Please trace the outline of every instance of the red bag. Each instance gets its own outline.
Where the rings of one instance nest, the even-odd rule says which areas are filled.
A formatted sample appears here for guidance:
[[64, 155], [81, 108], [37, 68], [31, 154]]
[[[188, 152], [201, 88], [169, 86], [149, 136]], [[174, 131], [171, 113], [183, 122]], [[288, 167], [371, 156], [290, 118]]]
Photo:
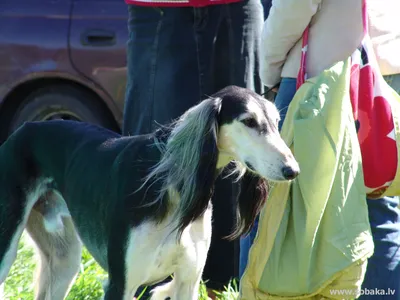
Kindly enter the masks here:
[[[385, 81], [380, 71], [368, 32], [368, 23], [366, 1], [362, 0], [362, 9], [364, 36], [360, 46], [355, 50], [351, 56], [352, 67], [350, 77], [350, 97], [361, 150], [364, 178], [367, 196], [371, 198], [379, 198], [385, 195], [400, 195], [399, 165], [398, 154], [400, 147], [397, 143], [399, 139], [399, 97], [396, 93]], [[308, 45], [309, 26], [303, 33], [303, 38], [301, 64], [297, 79], [297, 89], [302, 85], [307, 78], [306, 71], [306, 56]]]

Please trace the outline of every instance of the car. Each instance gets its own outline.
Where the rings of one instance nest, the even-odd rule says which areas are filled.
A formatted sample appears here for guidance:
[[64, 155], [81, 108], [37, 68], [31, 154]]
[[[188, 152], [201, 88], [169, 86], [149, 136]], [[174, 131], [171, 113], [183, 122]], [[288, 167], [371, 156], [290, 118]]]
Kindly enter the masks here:
[[128, 18], [127, 6], [123, 0], [38, 0], [34, 1], [14, 0], [1, 0], [0, 8], [0, 143], [25, 122], [58, 119], [83, 121], [95, 124], [120, 132], [122, 121], [126, 81], [126, 45], [128, 38], [127, 22]]

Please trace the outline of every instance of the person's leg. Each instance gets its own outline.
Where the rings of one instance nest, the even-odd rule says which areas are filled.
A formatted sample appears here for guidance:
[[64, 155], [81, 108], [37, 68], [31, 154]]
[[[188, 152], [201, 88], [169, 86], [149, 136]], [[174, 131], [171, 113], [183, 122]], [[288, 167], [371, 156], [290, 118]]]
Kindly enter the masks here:
[[248, 261], [248, 257], [250, 249], [253, 243], [257, 233], [258, 227], [259, 215], [250, 233], [244, 237], [241, 238], [240, 243], [240, 251], [239, 272], [239, 277], [240, 279], [243, 275], [247, 266]]
[[[399, 203], [398, 197], [386, 197], [378, 200], [367, 200], [369, 213], [369, 218], [375, 247], [373, 255], [368, 261], [367, 269], [362, 286], [363, 295], [358, 298], [362, 300], [371, 299], [400, 299], [400, 265], [400, 212], [397, 207]], [[394, 291], [393, 295], [375, 295], [372, 293], [376, 290]]]
[[129, 5], [129, 40], [127, 46], [127, 58], [128, 64], [126, 98], [124, 112], [123, 135], [134, 135], [147, 133], [153, 130], [157, 123], [165, 125], [182, 114], [186, 110], [199, 102], [201, 93], [200, 89], [197, 53], [197, 46], [194, 35], [194, 14], [192, 8], [166, 8], [146, 7]]
[[282, 126], [287, 113], [288, 108], [296, 92], [296, 78], [282, 78], [279, 89], [276, 96], [275, 100], [275, 104], [280, 114], [281, 119], [279, 123], [279, 130], [280, 130]]
[[247, 88], [259, 93], [263, 93], [264, 89], [259, 76], [259, 71], [261, 36], [262, 28], [264, 19], [263, 14], [263, 8], [259, 0], [245, 0], [224, 6], [224, 16], [217, 35], [216, 44], [214, 68], [212, 74], [214, 77], [214, 89], [217, 90], [229, 85], [235, 85]]
[[153, 102], [153, 85], [157, 63], [157, 55], [159, 44], [160, 27], [162, 24], [162, 13], [155, 8], [146, 8], [137, 6], [129, 5], [128, 8], [129, 15], [128, 26], [129, 37], [127, 45], [127, 82], [124, 109], [124, 115], [122, 133], [125, 135], [135, 135], [150, 132], [152, 123], [151, 113]]
[[[212, 60], [212, 67], [205, 75], [209, 78], [206, 93], [210, 94], [228, 85], [235, 85], [248, 88], [262, 94], [263, 88], [259, 78], [259, 61], [260, 39], [263, 22], [263, 10], [260, 2], [256, 0], [247, 0], [242, 2], [222, 6], [223, 15], [215, 43], [215, 54]], [[233, 278], [237, 278], [239, 269], [239, 241], [230, 242], [222, 238], [231, 233], [235, 225], [236, 215], [235, 209], [236, 205], [237, 189], [230, 178], [225, 179], [219, 178], [216, 183], [215, 194], [213, 198], [214, 213], [213, 238], [203, 278], [209, 281], [209, 288], [221, 289]]]
[[[198, 42], [195, 34], [197, 26], [200, 22], [199, 17], [193, 8], [161, 8], [134, 6], [129, 6], [129, 39], [127, 47], [128, 72], [123, 131], [123, 135], [134, 135], [147, 133], [153, 130], [157, 123], [165, 125], [182, 114], [186, 110], [200, 101], [202, 93], [201, 89], [199, 60], [198, 56]], [[155, 286], [147, 287], [145, 295], [139, 299], [149, 299], [149, 291]], [[140, 295], [144, 287], [138, 290], [136, 297]]]
[[[162, 12], [156, 8], [134, 6], [128, 5], [129, 18], [128, 23], [129, 39], [127, 45], [127, 83], [125, 99], [124, 114], [122, 134], [127, 135], [134, 135], [147, 133], [151, 131], [152, 123], [153, 92], [154, 88], [153, 84], [157, 67], [157, 55], [159, 47], [160, 37], [160, 28], [163, 22], [162, 17]], [[140, 287], [135, 296], [137, 297], [144, 293], [140, 299], [145, 299], [149, 298], [149, 290], [153, 287], [149, 287], [144, 291], [145, 287]]]

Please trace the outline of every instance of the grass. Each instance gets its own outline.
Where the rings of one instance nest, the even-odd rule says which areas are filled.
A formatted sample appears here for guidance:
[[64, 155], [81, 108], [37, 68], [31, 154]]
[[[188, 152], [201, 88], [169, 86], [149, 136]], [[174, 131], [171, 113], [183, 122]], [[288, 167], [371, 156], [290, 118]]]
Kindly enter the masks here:
[[[32, 245], [27, 236], [23, 235], [18, 248], [18, 256], [12, 267], [5, 283], [4, 300], [33, 300], [33, 271], [38, 260], [34, 253]], [[67, 300], [100, 300], [103, 294], [102, 285], [103, 280], [107, 279], [107, 274], [103, 271], [90, 255], [85, 248], [82, 256], [81, 267], [79, 273], [66, 299]], [[234, 282], [228, 286], [224, 292], [218, 294], [218, 300], [233, 300], [238, 299], [237, 284]], [[200, 289], [201, 295], [200, 300], [206, 300], [206, 290], [203, 284]]]

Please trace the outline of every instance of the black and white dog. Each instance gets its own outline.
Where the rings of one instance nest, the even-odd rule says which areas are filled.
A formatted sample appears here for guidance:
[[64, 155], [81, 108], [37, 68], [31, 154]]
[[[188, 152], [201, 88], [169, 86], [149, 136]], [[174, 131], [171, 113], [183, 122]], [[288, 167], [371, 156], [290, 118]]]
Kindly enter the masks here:
[[162, 128], [148, 135], [124, 137], [102, 128], [78, 122], [54, 121], [27, 123], [10, 136], [0, 148], [0, 285], [4, 281], [16, 256], [18, 242], [25, 228], [37, 246], [40, 258], [35, 299], [48, 300], [64, 299], [79, 269], [82, 243], [109, 275], [105, 296], [105, 300], [131, 300], [139, 286], [158, 282], [174, 273], [172, 281], [155, 289], [152, 294], [152, 300], [196, 300], [202, 273], [211, 239], [211, 211], [210, 198], [213, 192], [214, 181], [222, 169], [232, 161], [236, 162], [234, 173], [240, 181], [241, 189], [237, 204], [239, 216], [236, 229], [230, 237], [235, 238], [249, 231], [266, 197], [268, 180], [276, 181], [293, 180], [299, 172], [299, 166], [278, 132], [279, 113], [271, 102], [248, 90], [232, 86], [224, 89], [190, 109], [168, 128]]

